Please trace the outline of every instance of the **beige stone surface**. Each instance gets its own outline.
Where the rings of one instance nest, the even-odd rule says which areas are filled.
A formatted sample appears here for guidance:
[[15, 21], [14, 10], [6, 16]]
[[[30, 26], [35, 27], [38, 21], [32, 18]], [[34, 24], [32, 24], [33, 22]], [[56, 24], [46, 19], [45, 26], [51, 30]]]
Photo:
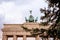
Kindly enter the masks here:
[[[4, 24], [4, 28], [2, 29], [3, 35], [7, 35], [7, 38], [9, 36], [13, 36], [13, 40], [17, 40], [17, 34], [19, 36], [23, 36], [23, 40], [26, 40], [26, 36], [31, 36], [30, 32], [25, 32], [25, 30], [21, 27], [23, 26], [29, 28], [27, 29], [37, 28], [42, 29], [40, 28], [47, 29], [50, 27], [48, 26], [43, 26], [38, 23], [30, 22], [31, 23], [27, 22], [29, 23], [17, 24]], [[4, 39], [7, 40], [6, 36], [3, 36], [3, 39], [4, 40]], [[39, 36], [37, 36], [36, 39], [37, 40], [39, 39]]]

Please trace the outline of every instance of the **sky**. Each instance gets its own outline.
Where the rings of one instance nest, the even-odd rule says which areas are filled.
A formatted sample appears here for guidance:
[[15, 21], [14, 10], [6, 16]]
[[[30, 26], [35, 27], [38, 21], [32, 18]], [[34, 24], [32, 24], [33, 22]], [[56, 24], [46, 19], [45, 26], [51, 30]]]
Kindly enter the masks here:
[[[0, 0], [0, 29], [3, 28], [4, 27], [3, 24], [21, 24], [25, 22], [25, 17], [27, 17], [28, 18], [30, 14], [30, 12], [28, 11], [32, 10], [32, 14], [34, 17], [34, 18], [38, 17], [38, 22], [40, 22], [40, 18], [43, 14], [40, 12], [40, 8], [48, 7], [47, 6], [48, 4], [43, 0]], [[2, 31], [0, 30], [0, 40], [2, 39]]]

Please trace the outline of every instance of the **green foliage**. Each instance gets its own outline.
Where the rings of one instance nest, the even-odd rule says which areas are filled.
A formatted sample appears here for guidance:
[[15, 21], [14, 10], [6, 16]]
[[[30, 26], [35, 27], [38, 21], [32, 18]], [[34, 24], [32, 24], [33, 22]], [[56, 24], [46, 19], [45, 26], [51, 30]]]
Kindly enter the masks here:
[[[47, 24], [52, 23], [51, 28], [52, 26], [52, 30], [53, 29], [58, 26], [58, 25], [60, 21], [60, 0], [46, 0], [50, 3], [48, 3], [48, 8], [46, 9], [47, 8], [41, 9], [43, 8], [40, 9], [41, 13], [44, 13], [44, 17], [43, 15], [41, 18], [43, 21], [44, 19], [48, 21], [46, 21]], [[52, 7], [52, 11], [51, 9]]]
[[40, 26], [41, 25], [45, 26], [50, 25], [46, 22], [41, 22]]
[[[43, 9], [42, 8], [40, 9], [41, 13], [44, 13], [44, 16], [41, 17], [41, 20], [46, 21], [44, 20], [48, 20], [45, 22], [41, 22], [41, 24], [45, 26], [46, 25], [50, 23], [52, 23], [51, 27], [52, 28], [48, 30], [42, 29], [36, 29], [38, 28], [34, 29], [30, 29], [23, 27], [22, 27], [25, 31], [29, 31], [32, 35], [38, 35], [42, 34], [46, 31], [48, 35], [49, 36], [54, 37], [58, 36], [56, 37], [60, 38], [60, 27], [59, 29], [60, 25], [59, 27], [60, 23], [60, 0], [46, 0], [50, 3], [48, 3], [48, 8], [46, 9], [47, 8]], [[51, 9], [52, 7], [52, 11]]]
[[43, 33], [47, 30], [45, 29], [40, 29], [42, 34]]
[[57, 35], [57, 29], [49, 29], [47, 32], [47, 34], [51, 37], [56, 37]]
[[30, 32], [32, 36], [36, 36], [42, 34], [42, 36], [44, 32], [48, 30], [44, 29], [40, 29], [36, 28], [32, 29], [29, 29], [23, 26], [22, 27], [26, 32]]
[[60, 2], [60, 0], [46, 0], [53, 4], [56, 4]]
[[22, 26], [22, 28], [27, 32], [32, 30], [30, 29], [29, 29], [26, 27]]
[[37, 27], [36, 29], [33, 29], [33, 32], [36, 33], [40, 31]]

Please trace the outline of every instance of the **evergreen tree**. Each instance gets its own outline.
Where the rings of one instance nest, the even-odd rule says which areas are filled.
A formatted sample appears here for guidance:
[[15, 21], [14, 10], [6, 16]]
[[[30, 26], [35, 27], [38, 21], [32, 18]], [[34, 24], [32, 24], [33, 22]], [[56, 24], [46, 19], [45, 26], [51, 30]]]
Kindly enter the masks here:
[[52, 24], [50, 28], [48, 29], [50, 30], [42, 29], [37, 29], [39, 28], [33, 29], [29, 29], [24, 27], [22, 28], [26, 30], [27, 31], [31, 31], [29, 32], [33, 35], [37, 35], [35, 36], [42, 34], [41, 36], [45, 36], [43, 34], [46, 32], [48, 36], [50, 36], [54, 38], [54, 40], [55, 40], [56, 36], [58, 38], [60, 38], [60, 0], [46, 0], [48, 3], [48, 8], [44, 8], [43, 10], [41, 7], [40, 11], [45, 14], [44, 15], [44, 16], [41, 17], [42, 20], [46, 22], [42, 22], [42, 23], [44, 26], [50, 24], [51, 23]]
[[51, 23], [52, 24], [50, 28], [52, 28], [48, 30], [48, 34], [51, 36], [51, 34], [54, 38], [54, 40], [55, 40], [55, 36], [59, 36], [57, 37], [60, 38], [59, 35], [60, 37], [60, 0], [47, 0], [48, 4], [48, 9], [44, 8], [46, 9], [40, 9], [41, 12], [44, 13], [44, 16], [41, 17], [42, 20], [48, 20], [44, 22], [42, 22], [47, 24]]
[[60, 0], [47, 0], [48, 2], [48, 9], [44, 8], [46, 9], [41, 9], [39, 10], [45, 14], [46, 15], [41, 17], [42, 20], [46, 19], [47, 21], [46, 22], [47, 24], [52, 23], [53, 28], [54, 28], [59, 24], [60, 20]]

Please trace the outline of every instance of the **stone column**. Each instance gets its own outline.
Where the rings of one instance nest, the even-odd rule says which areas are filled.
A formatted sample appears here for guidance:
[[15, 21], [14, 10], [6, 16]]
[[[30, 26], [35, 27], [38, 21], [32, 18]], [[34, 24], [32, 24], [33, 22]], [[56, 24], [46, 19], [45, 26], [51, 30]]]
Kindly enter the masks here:
[[23, 35], [23, 40], [26, 40], [26, 35]]
[[13, 40], [17, 40], [17, 36], [15, 35], [13, 35]]
[[5, 35], [4, 34], [2, 40], [8, 40], [8, 37]]
[[40, 38], [38, 34], [36, 37], [36, 40], [40, 40]]

